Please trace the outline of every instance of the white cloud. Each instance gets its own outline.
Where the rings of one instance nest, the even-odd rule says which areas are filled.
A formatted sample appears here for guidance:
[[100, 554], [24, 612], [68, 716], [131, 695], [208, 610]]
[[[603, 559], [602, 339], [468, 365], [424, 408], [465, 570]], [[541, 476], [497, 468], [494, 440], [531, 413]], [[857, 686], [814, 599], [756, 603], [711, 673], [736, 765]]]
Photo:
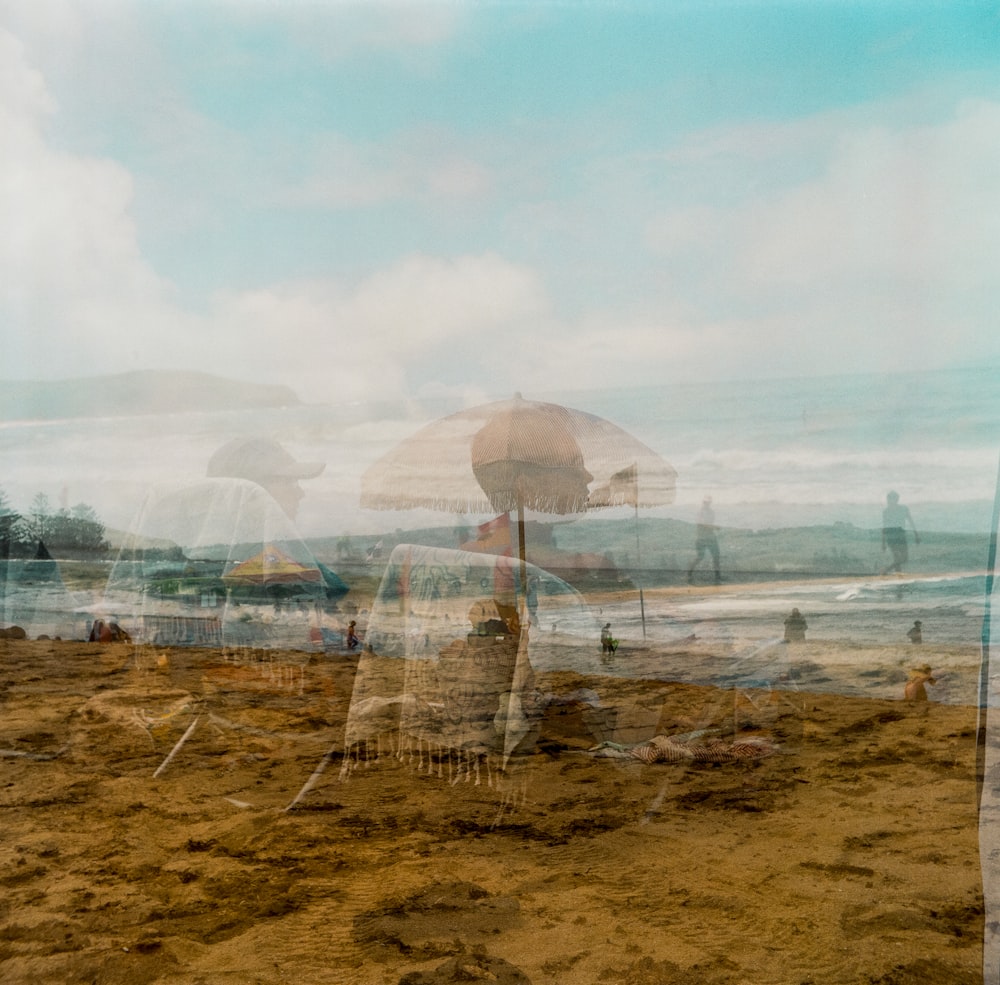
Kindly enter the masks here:
[[[299, 43], [335, 59], [358, 55], [359, 51], [385, 51], [403, 55], [437, 47], [450, 40], [465, 22], [469, 14], [465, 4], [443, 0], [431, 3], [426, 0], [376, 0], [372, 2], [358, 2], [354, 0], [327, 0], [318, 3], [297, 5], [290, 11], [281, 4], [274, 4], [287, 23], [289, 17]], [[321, 29], [317, 29], [317, 18], [321, 18]]]
[[[8, 33], [0, 31], [0, 102], [6, 153], [0, 156], [0, 214], [4, 214], [4, 236], [0, 238], [0, 306], [3, 312], [4, 349], [22, 354], [21, 374], [50, 375], [53, 369], [67, 374], [79, 366], [78, 358], [91, 339], [124, 336], [161, 304], [166, 286], [142, 258], [130, 213], [132, 182], [129, 173], [114, 161], [55, 152], [43, 139], [43, 125], [55, 108], [39, 74], [27, 64], [25, 48]], [[53, 345], [54, 335], [69, 344]]]
[[422, 256], [407, 258], [386, 271], [377, 272], [363, 282], [342, 314], [345, 325], [357, 324], [384, 342], [392, 341], [406, 352], [419, 352], [429, 345], [437, 345], [465, 335], [493, 331], [520, 317], [529, 317], [544, 309], [545, 301], [541, 287], [534, 273], [493, 254], [447, 260]]
[[747, 211], [740, 224], [744, 231], [755, 230], [755, 249], [747, 242], [741, 269], [748, 284], [798, 285], [878, 277], [892, 278], [900, 287], [921, 282], [937, 283], [943, 291], [994, 278], [1000, 237], [1000, 119], [1000, 104], [982, 102], [960, 106], [954, 119], [943, 125], [893, 130], [886, 127], [871, 127], [845, 134], [824, 177]]
[[[714, 315], [756, 312], [747, 328], [767, 350], [782, 354], [790, 344], [811, 355], [809, 370], [814, 372], [816, 359], [829, 359], [828, 370], [859, 368], [875, 359], [884, 369], [923, 364], [947, 336], [956, 357], [999, 353], [985, 319], [984, 294], [993, 297], [1000, 241], [1000, 104], [982, 100], [959, 103], [948, 118], [933, 124], [875, 124], [870, 109], [853, 125], [839, 115], [828, 120], [835, 127], [824, 140], [812, 119], [801, 123], [812, 154], [825, 144], [828, 156], [820, 173], [724, 206], [701, 205], [674, 208], [649, 221], [645, 233], [650, 248], [664, 257], [669, 270], [686, 272], [675, 282], [686, 299], [714, 297]], [[696, 139], [691, 152], [698, 158], [711, 147], [724, 154], [748, 153], [756, 163], [768, 144], [743, 127], [728, 142], [716, 133], [710, 140]], [[788, 167], [789, 131], [774, 146], [776, 166]], [[730, 340], [736, 351], [742, 348], [738, 334]], [[772, 127], [762, 127], [762, 138], [774, 133]]]
[[[471, 379], [477, 394], [759, 374], [813, 373], [925, 359], [946, 333], [955, 352], [976, 352], [993, 305], [1000, 216], [1000, 104], [981, 99], [960, 104], [946, 117], [935, 102], [933, 123], [870, 106], [796, 121], [709, 129], [670, 149], [638, 154], [558, 133], [528, 147], [518, 127], [472, 135], [419, 122], [380, 141], [333, 134], [259, 152], [248, 135], [222, 129], [163, 82], [144, 146], [163, 149], [135, 175], [111, 158], [65, 152], [46, 140], [59, 113], [29, 50], [7, 33], [0, 34], [0, 115], [6, 146], [0, 158], [0, 202], [7, 225], [0, 243], [0, 298], [4, 351], [17, 374], [47, 377], [154, 366], [208, 369], [236, 377], [289, 383], [309, 399], [461, 392]], [[334, 268], [307, 281], [274, 274], [245, 289], [221, 287], [198, 314], [181, 307], [177, 293], [142, 253], [135, 214], [150, 222], [142, 241], [161, 243], [190, 228], [219, 234], [244, 201], [278, 216], [279, 236], [289, 236], [287, 205], [352, 209], [398, 202], [413, 210], [380, 214], [371, 234], [372, 260], [348, 277]], [[371, 44], [431, 46], [458, 23], [453, 10], [414, 35], [382, 18], [386, 6], [371, 22]], [[421, 252], [395, 258], [392, 236], [412, 219], [428, 243]], [[294, 243], [283, 238], [285, 269], [295, 269]], [[132, 195], [137, 180], [146, 194], [138, 213]], [[301, 169], [317, 176], [295, 187]], [[78, 32], [68, 8], [64, 31]]]
[[[133, 217], [133, 176], [113, 160], [55, 151], [43, 138], [45, 118], [56, 111], [43, 79], [28, 63], [24, 47], [8, 33], [1, 36], [4, 132], [13, 142], [14, 152], [0, 157], [0, 203], [7, 222], [0, 252], [5, 362], [17, 375], [50, 378], [151, 367], [208, 369], [241, 378], [287, 382], [311, 399], [368, 397], [375, 391], [401, 395], [434, 380], [412, 379], [414, 364], [448, 363], [460, 345], [538, 316], [549, 303], [537, 274], [494, 253], [448, 257], [414, 255], [392, 262], [349, 285], [333, 278], [263, 285], [246, 291], [220, 291], [204, 315], [184, 310], [142, 254]], [[449, 186], [470, 184], [460, 164], [449, 179], [447, 161], [436, 179]]]
[[38, 120], [54, 111], [55, 106], [42, 75], [30, 65], [26, 48], [23, 42], [9, 32], [0, 28], [0, 91], [4, 95], [0, 105], [8, 154], [15, 153], [23, 146], [22, 142], [33, 139]]
[[[867, 282], [874, 276], [890, 278], [901, 286], [928, 278], [945, 290], [973, 279], [981, 282], [993, 279], [1000, 229], [1000, 104], [983, 101], [959, 105], [953, 117], [944, 124], [898, 128], [868, 124], [839, 132], [821, 175], [728, 207], [695, 206], [659, 216], [648, 225], [648, 237], [653, 248], [674, 256], [687, 249], [716, 254], [738, 274], [741, 288], [755, 293], [792, 286], [821, 288], [833, 280]], [[764, 144], [746, 138], [728, 145], [748, 147], [757, 155]], [[776, 144], [775, 154], [788, 153], [787, 139]]]
[[445, 259], [426, 256], [410, 256], [347, 287], [333, 280], [291, 283], [217, 298], [207, 334], [219, 338], [215, 357], [262, 378], [274, 373], [312, 399], [330, 398], [355, 399], [381, 394], [401, 397], [421, 389], [421, 379], [410, 379], [413, 365], [448, 359], [455, 346], [469, 338], [487, 338], [512, 323], [533, 318], [546, 307], [545, 295], [534, 273], [493, 254]]
[[41, 40], [40, 51], [47, 47], [57, 47], [63, 51], [77, 47], [84, 33], [83, 23], [85, 16], [81, 5], [71, 0], [36, 0], [30, 4], [15, 0], [0, 0], [0, 17], [5, 25], [20, 37], [28, 37]]
[[310, 172], [304, 180], [296, 176], [277, 185], [259, 189], [259, 195], [280, 205], [305, 206], [333, 209], [356, 208], [393, 202], [426, 202], [437, 208], [442, 202], [453, 203], [480, 199], [493, 189], [495, 180], [491, 167], [479, 159], [479, 149], [461, 140], [453, 133], [441, 127], [414, 127], [379, 141], [353, 139], [339, 133], [327, 133], [316, 139], [308, 153], [299, 156]]

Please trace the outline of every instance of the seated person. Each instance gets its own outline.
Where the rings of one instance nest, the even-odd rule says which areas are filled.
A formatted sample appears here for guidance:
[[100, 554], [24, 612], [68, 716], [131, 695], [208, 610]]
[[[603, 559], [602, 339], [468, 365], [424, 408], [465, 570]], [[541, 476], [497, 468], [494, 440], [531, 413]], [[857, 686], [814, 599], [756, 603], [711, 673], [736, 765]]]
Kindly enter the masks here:
[[516, 608], [491, 599], [476, 601], [469, 611], [468, 618], [475, 631], [469, 634], [469, 638], [495, 636], [518, 637], [520, 633], [520, 623]]

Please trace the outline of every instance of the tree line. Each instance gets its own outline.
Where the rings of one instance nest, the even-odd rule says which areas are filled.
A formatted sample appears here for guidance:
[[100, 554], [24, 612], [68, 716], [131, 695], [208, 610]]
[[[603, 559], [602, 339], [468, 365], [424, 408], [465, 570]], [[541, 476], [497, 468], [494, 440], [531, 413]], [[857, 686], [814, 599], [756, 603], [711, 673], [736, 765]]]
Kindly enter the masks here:
[[110, 546], [105, 537], [105, 527], [93, 507], [83, 502], [69, 508], [53, 509], [46, 494], [38, 493], [33, 499], [27, 513], [21, 514], [13, 509], [4, 491], [0, 488], [0, 558], [31, 558], [51, 556], [78, 557], [106, 553]]

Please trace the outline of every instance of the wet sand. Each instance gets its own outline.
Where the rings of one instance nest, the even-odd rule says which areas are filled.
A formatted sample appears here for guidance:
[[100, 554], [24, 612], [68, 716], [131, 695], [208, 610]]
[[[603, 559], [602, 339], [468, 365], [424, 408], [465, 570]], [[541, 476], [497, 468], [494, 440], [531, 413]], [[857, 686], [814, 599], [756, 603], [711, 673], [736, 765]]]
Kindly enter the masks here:
[[[355, 664], [347, 655], [245, 654], [237, 662], [211, 650], [138, 650], [129, 645], [2, 640], [1, 799], [0, 981], [47, 983], [374, 983], [473, 981], [700, 985], [969, 983], [981, 981], [982, 913], [976, 827], [975, 707], [872, 697], [795, 690], [740, 690], [606, 674], [541, 673], [538, 686], [564, 698], [588, 687], [617, 712], [613, 732], [621, 741], [715, 727], [724, 735], [767, 735], [781, 752], [756, 762], [651, 764], [592, 755], [600, 729], [587, 705], [551, 704], [533, 754], [512, 764], [510, 777], [459, 775], [452, 765], [382, 755], [341, 778], [343, 739]], [[285, 810], [321, 764], [326, 766], [292, 811]]]

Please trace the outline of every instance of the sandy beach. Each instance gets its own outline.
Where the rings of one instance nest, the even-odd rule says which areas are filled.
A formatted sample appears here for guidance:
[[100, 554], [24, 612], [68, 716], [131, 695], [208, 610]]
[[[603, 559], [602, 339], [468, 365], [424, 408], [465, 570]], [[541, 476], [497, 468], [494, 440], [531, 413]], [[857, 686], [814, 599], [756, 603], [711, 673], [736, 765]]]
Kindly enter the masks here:
[[[552, 697], [533, 748], [502, 776], [461, 770], [454, 761], [376, 749], [344, 771], [344, 734], [358, 658], [349, 655], [180, 649], [2, 639], [2, 801], [0, 981], [53, 983], [348, 983], [383, 985], [477, 981], [627, 985], [895, 985], [981, 982], [983, 917], [977, 839], [975, 760], [976, 709], [965, 697], [977, 656], [966, 648], [934, 648], [933, 661], [951, 669], [951, 701], [903, 701], [908, 651], [859, 653], [825, 640], [789, 656], [791, 679], [761, 688], [684, 681], [712, 661], [698, 646], [624, 650], [597, 674], [539, 670], [536, 686]], [[774, 755], [737, 761], [643, 762], [609, 747], [593, 752], [602, 736], [627, 747], [655, 735], [692, 736], [723, 744], [756, 736], [777, 747]], [[573, 696], [596, 695], [605, 717]]]
[[1000, 985], [1000, 385], [1000, 85], [997, 3], [314, 0], [0, 0], [3, 237], [0, 264], [0, 985]]

